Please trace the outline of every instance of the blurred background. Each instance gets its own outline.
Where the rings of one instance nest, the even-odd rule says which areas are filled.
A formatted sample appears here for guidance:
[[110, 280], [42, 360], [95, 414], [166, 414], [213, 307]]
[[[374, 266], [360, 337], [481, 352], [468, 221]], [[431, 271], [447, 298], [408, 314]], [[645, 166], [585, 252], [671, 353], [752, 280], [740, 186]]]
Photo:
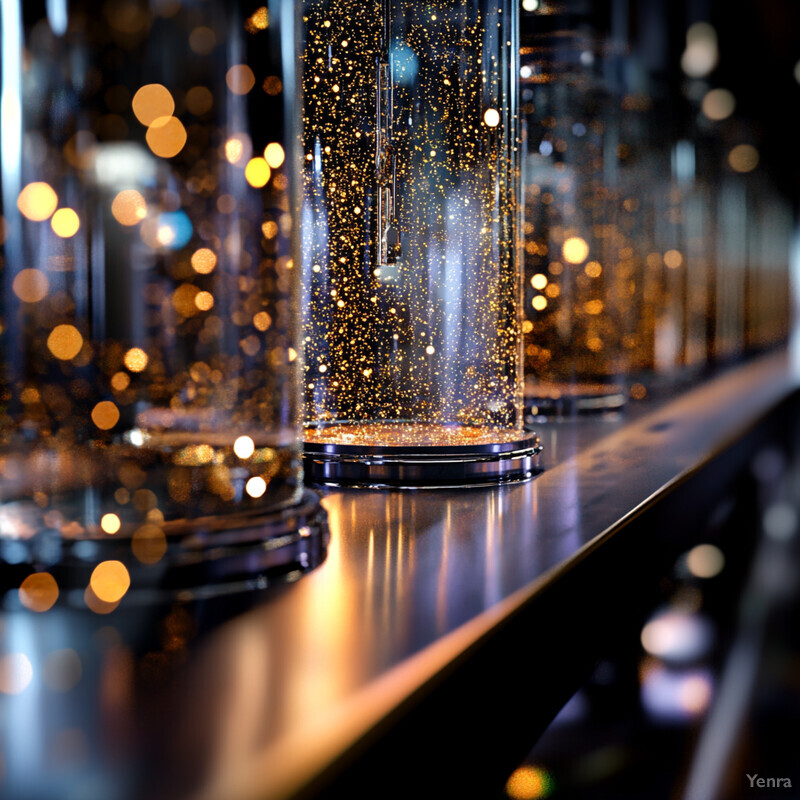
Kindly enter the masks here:
[[720, 499], [699, 536], [701, 543], [684, 553], [660, 582], [658, 594], [634, 627], [624, 622], [590, 679], [571, 698], [497, 797], [526, 798], [679, 798], [698, 800], [793, 796], [795, 791], [778, 783], [752, 788], [747, 775], [789, 779], [797, 787], [797, 722], [800, 717], [800, 644], [794, 622], [800, 610], [797, 532], [800, 472], [778, 448], [757, 451], [747, 486]]
[[626, 401], [673, 392], [713, 370], [786, 340], [790, 326], [788, 256], [797, 201], [798, 158], [786, 110], [798, 97], [795, 5], [778, 2], [731, 7], [710, 2], [606, 2], [522, 0], [520, 69], [523, 152], [524, 317], [526, 393], [533, 415], [622, 408]]
[[[575, 411], [576, 405], [552, 401], [569, 393], [615, 409], [626, 400], [664, 394], [788, 337], [795, 325], [788, 299], [797, 282], [797, 260], [790, 266], [800, 198], [800, 161], [793, 111], [800, 102], [800, 5], [786, 0], [733, 4], [722, 2], [555, 3], [522, 0], [522, 105], [526, 123], [525, 225], [527, 397], [534, 413]], [[755, 452], [748, 484], [721, 500], [697, 536], [703, 543], [684, 553], [662, 577], [658, 593], [633, 626], [624, 623], [588, 682], [576, 692], [496, 797], [527, 798], [682, 798], [696, 800], [794, 796], [798, 792], [797, 725], [800, 714], [800, 646], [794, 621], [799, 614], [797, 525], [800, 490], [795, 444], [787, 438], [787, 449]], [[585, 276], [601, 280], [601, 254], [617, 244], [632, 254], [617, 261], [614, 274], [638, 282], [630, 301], [618, 303], [619, 281], [592, 293]], [[609, 223], [618, 230], [610, 248], [601, 231]], [[746, 776], [777, 779], [760, 786]], [[626, 211], [637, 220], [625, 225]]]

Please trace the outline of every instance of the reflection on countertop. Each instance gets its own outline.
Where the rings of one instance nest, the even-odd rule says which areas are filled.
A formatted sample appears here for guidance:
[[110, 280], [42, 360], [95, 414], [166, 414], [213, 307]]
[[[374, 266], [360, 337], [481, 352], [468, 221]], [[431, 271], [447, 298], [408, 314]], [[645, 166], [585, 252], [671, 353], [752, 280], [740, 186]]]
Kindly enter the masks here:
[[0, 690], [2, 707], [0, 792], [21, 800], [49, 797], [113, 800], [128, 798], [277, 798], [291, 796], [526, 600], [613, 535], [613, 528], [682, 476], [718, 452], [791, 393], [796, 383], [783, 354], [774, 354], [731, 371], [655, 409], [645, 404], [623, 416], [542, 425], [545, 473], [530, 481], [488, 489], [425, 491], [335, 491], [323, 496], [332, 534], [325, 562], [296, 581], [259, 592], [146, 606], [120, 606], [107, 616], [58, 604], [39, 614], [20, 606], [17, 588], [7, 590], [1, 624]]

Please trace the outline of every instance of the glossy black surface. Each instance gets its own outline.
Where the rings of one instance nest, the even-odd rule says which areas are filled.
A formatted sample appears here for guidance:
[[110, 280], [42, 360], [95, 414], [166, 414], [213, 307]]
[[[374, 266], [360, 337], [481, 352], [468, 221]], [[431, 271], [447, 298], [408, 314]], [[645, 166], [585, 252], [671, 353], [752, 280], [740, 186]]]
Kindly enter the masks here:
[[501, 444], [447, 447], [357, 447], [348, 445], [316, 444], [305, 443], [304, 458], [306, 479], [313, 485], [392, 489], [416, 489], [477, 487], [526, 480], [540, 471], [539, 457], [542, 447], [538, 435], [531, 430], [520, 440]]
[[[725, 465], [725, 453], [794, 391], [795, 379], [788, 357], [779, 353], [736, 369], [653, 410], [632, 408], [628, 415], [548, 423], [541, 427], [544, 473], [530, 481], [496, 488], [407, 492], [353, 490], [329, 492], [322, 500], [330, 519], [331, 541], [326, 562], [291, 585], [228, 599], [196, 600], [146, 608], [121, 607], [106, 617], [58, 606], [40, 615], [20, 608], [13, 588], [6, 593], [2, 625], [3, 654], [23, 654], [31, 670], [20, 693], [2, 695], [2, 796], [18, 798], [75, 797], [84, 800], [134, 797], [273, 798], [294, 796], [305, 784], [314, 789], [373, 741], [396, 729], [411, 705], [421, 707], [437, 686], [458, 685], [459, 668], [477, 652], [492, 653], [486, 645], [536, 600], [550, 627], [558, 625], [558, 587], [575, 571], [591, 572], [594, 554], [613, 553], [617, 531], [671, 494], [713, 459]], [[669, 514], [653, 532], [655, 546], [669, 537]], [[553, 670], [561, 668], [559, 651], [542, 650]], [[2, 680], [7, 683], [10, 669], [17, 661], [3, 661]], [[713, 495], [717, 486], [700, 486], [695, 491]], [[453, 737], [471, 733], [468, 720]], [[571, 604], [594, 602], [571, 594]], [[405, 763], [405, 753], [396, 751], [397, 765]], [[482, 692], [486, 687], [470, 685], [469, 692]]]

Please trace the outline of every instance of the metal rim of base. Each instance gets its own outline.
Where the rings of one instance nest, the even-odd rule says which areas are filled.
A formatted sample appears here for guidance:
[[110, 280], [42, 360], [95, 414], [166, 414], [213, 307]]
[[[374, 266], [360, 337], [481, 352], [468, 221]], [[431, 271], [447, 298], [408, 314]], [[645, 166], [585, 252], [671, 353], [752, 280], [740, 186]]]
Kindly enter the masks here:
[[308, 443], [304, 444], [304, 460], [306, 480], [315, 485], [371, 488], [410, 489], [437, 489], [472, 488], [526, 480], [540, 471], [539, 454], [542, 448], [538, 435], [534, 432], [525, 432], [519, 440], [495, 445], [408, 447], [363, 446]]
[[556, 394], [548, 391], [537, 392], [535, 386], [525, 389], [525, 405], [526, 415], [535, 417], [587, 415], [618, 411], [624, 408], [627, 402], [626, 394], [621, 386], [611, 384], [605, 387], [597, 387], [594, 391], [585, 390], [579, 385], [575, 387], [567, 387]]
[[[326, 513], [316, 492], [305, 488], [297, 503], [263, 514], [233, 515], [225, 521], [215, 517], [187, 522], [186, 533], [168, 536], [165, 554], [154, 564], [140, 563], [132, 554], [130, 538], [95, 540], [78, 540], [67, 542], [60, 561], [46, 567], [64, 590], [68, 605], [83, 605], [84, 588], [89, 584], [93, 569], [100, 561], [120, 560], [130, 572], [131, 586], [121, 602], [126, 606], [151, 604], [171, 600], [191, 601], [261, 589], [295, 580], [324, 561], [330, 536]], [[35, 560], [17, 565], [17, 570], [29, 571]]]

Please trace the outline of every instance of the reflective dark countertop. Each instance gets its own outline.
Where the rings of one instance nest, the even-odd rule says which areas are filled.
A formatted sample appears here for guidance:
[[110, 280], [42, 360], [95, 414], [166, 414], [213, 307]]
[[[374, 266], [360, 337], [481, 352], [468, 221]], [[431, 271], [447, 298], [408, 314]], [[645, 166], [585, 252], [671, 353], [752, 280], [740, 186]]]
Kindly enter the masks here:
[[[295, 582], [256, 594], [155, 606], [121, 606], [103, 617], [59, 605], [41, 615], [7, 605], [0, 621], [3, 645], [0, 681], [25, 687], [0, 699], [0, 796], [11, 798], [197, 798], [237, 800], [324, 796], [330, 781], [356, 768], [375, 742], [403, 731], [409, 751], [395, 750], [397, 766], [413, 772], [414, 729], [406, 726], [442, 686], [456, 685], [465, 705], [484, 690], [480, 683], [457, 684], [465, 668], [485, 651], [491, 656], [494, 638], [529, 607], [557, 622], [557, 587], [579, 565], [589, 570], [596, 553], [610, 552], [616, 533], [716, 460], [724, 464], [730, 451], [795, 392], [798, 374], [788, 354], [780, 351], [731, 370], [667, 401], [620, 415], [541, 424], [544, 472], [531, 481], [489, 489], [422, 491], [327, 491], [323, 501], [330, 517], [331, 539], [325, 562]], [[569, 654], [537, 641], [536, 616], [526, 620], [529, 637], [554, 671], [564, 668]], [[492, 738], [492, 731], [471, 730], [468, 716], [449, 723], [454, 735]], [[21, 678], [12, 658], [24, 653], [32, 669]], [[711, 481], [704, 490], [712, 496], [718, 487]], [[667, 533], [653, 529], [654, 544]], [[591, 605], [594, 594], [579, 601]]]

